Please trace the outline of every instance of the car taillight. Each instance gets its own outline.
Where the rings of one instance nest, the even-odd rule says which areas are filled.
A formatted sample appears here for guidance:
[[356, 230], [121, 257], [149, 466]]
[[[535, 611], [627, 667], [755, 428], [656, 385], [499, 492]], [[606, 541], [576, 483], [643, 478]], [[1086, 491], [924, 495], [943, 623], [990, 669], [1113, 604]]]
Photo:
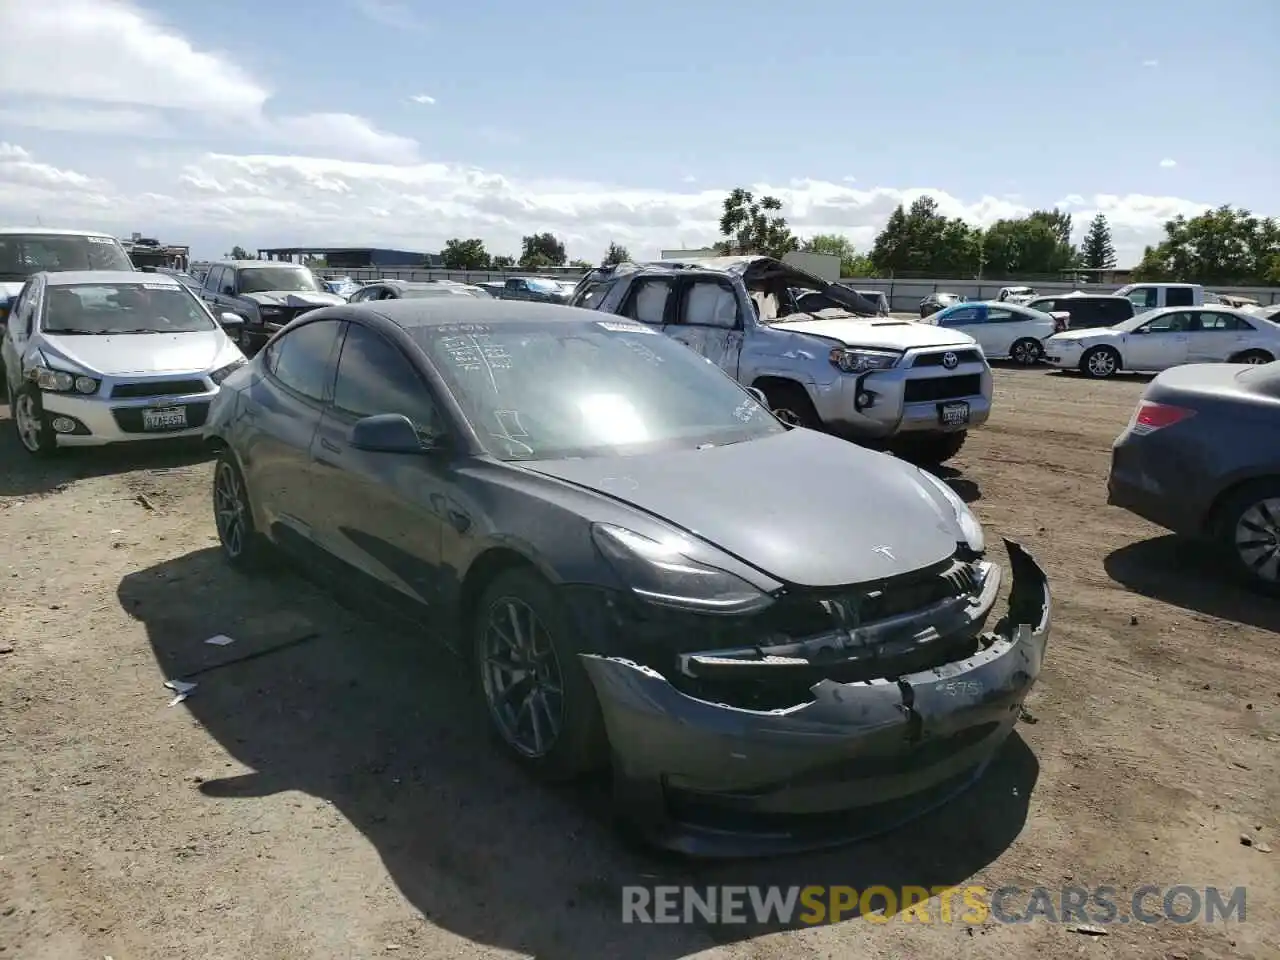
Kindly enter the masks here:
[[1187, 419], [1195, 414], [1194, 410], [1181, 407], [1144, 400], [1140, 404], [1134, 416], [1132, 427], [1132, 432], [1143, 435], [1174, 425]]

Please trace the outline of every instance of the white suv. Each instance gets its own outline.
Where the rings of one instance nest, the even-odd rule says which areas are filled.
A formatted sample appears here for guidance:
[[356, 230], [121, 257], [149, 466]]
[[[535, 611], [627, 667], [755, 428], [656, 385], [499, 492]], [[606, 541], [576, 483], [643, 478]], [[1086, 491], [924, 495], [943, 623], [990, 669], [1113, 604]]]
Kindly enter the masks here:
[[[119, 442], [200, 435], [208, 409], [224, 378], [247, 360], [206, 307], [178, 279], [164, 275], [129, 271], [67, 271], [32, 275], [14, 301], [7, 331], [0, 348], [4, 361], [7, 398], [20, 442], [30, 454], [41, 456], [67, 446], [95, 446]], [[227, 314], [221, 321], [230, 326], [241, 319]]]

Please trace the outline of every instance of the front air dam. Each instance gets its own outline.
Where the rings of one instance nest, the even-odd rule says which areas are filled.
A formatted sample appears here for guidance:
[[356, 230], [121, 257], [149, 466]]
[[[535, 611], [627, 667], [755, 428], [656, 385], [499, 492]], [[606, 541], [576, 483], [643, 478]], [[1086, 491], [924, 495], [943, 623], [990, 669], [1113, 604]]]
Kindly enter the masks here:
[[585, 654], [581, 658], [598, 694], [612, 750], [616, 802], [623, 824], [657, 846], [701, 857], [755, 856], [827, 847], [888, 831], [948, 801], [979, 778], [1015, 726], [1023, 701], [1041, 671], [1051, 623], [1051, 595], [1044, 571], [1021, 544], [1004, 539], [1013, 576], [1008, 613], [984, 638], [984, 648], [966, 658], [915, 674], [850, 683], [823, 680], [811, 687], [811, 700], [776, 710], [751, 710], [702, 700], [680, 692], [655, 669], [625, 659]]

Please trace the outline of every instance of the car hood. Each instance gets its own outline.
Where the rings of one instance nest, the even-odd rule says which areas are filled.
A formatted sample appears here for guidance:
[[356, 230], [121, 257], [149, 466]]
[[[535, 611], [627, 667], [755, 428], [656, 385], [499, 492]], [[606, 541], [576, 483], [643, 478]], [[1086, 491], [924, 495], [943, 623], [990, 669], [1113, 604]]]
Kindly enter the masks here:
[[[770, 438], [704, 449], [636, 456], [526, 462], [520, 466], [618, 500], [675, 525], [783, 583], [816, 587], [862, 583], [927, 567], [951, 557], [964, 537], [952, 507], [919, 471], [903, 461], [816, 431], [796, 429]], [[782, 464], [795, 482], [770, 490], [767, 478], [780, 476]]]
[[268, 291], [242, 294], [242, 298], [262, 305], [298, 307], [309, 306], [327, 306], [346, 302], [345, 298], [337, 294], [325, 292]]
[[882, 320], [844, 316], [823, 316], [837, 311], [825, 311], [812, 315], [812, 320], [784, 321], [776, 324], [778, 329], [815, 335], [838, 341], [850, 346], [903, 350], [920, 347], [950, 346], [969, 347], [977, 343], [972, 337], [962, 332], [914, 321]]
[[164, 334], [147, 334], [44, 336], [40, 350], [54, 366], [64, 368], [69, 365], [89, 373], [110, 376], [132, 374], [205, 371], [230, 362], [240, 354], [221, 329], [199, 332]]

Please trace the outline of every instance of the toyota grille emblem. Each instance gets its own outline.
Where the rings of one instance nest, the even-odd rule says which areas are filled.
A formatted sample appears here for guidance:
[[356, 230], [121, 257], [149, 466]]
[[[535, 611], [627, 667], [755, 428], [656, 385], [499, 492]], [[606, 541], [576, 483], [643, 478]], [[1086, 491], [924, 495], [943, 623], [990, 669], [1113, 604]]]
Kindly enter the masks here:
[[956, 353], [952, 352], [947, 352], [942, 357], [942, 365], [947, 369], [954, 369], [958, 366], [959, 359]]

